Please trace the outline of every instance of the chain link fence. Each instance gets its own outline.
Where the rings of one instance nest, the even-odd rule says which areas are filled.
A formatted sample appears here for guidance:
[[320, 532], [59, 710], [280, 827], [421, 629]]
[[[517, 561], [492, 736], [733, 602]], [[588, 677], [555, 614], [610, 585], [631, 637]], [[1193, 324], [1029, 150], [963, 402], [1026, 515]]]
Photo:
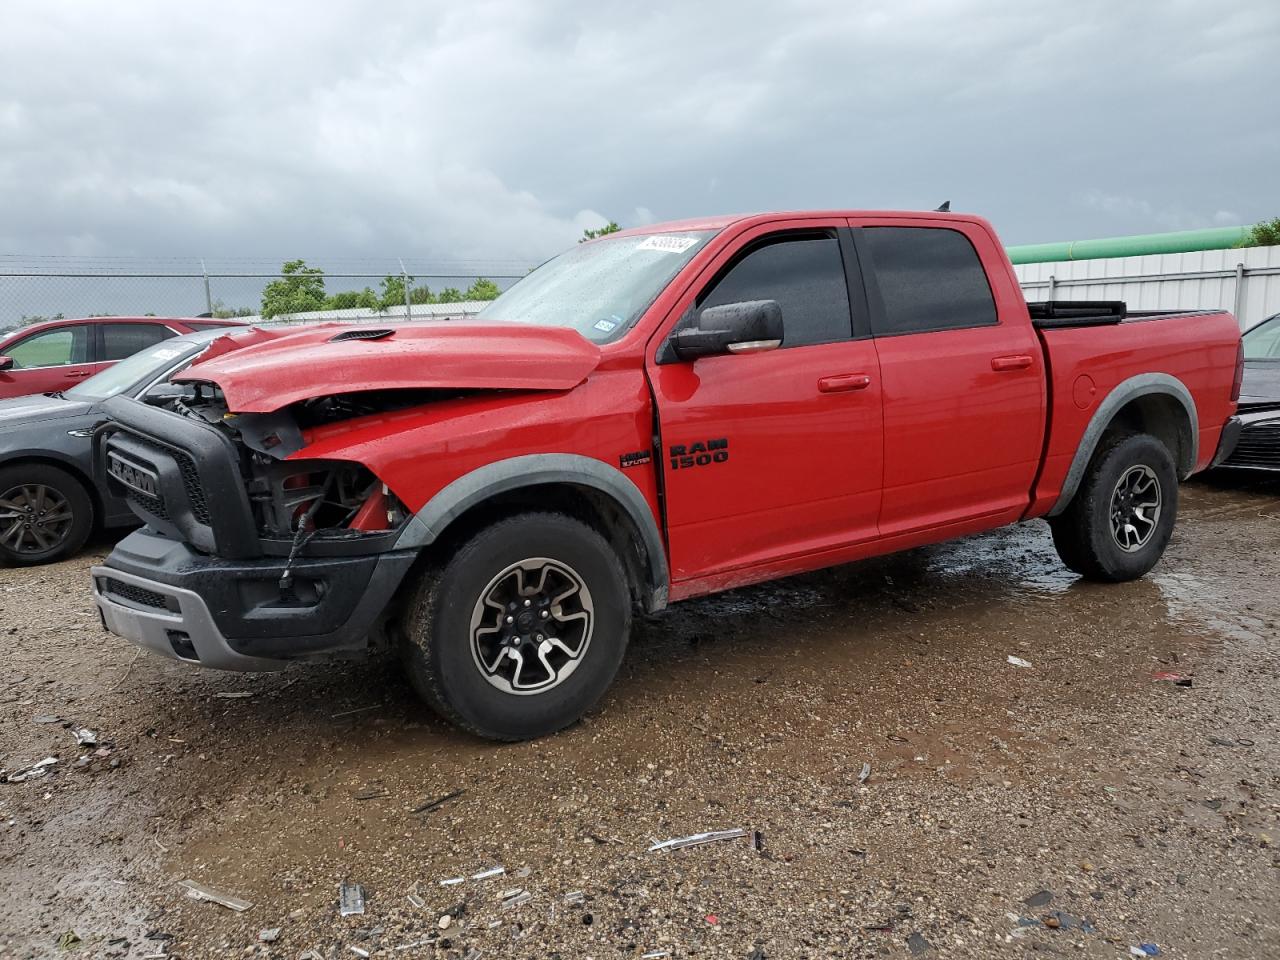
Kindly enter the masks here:
[[[0, 255], [0, 332], [47, 319], [99, 316], [220, 317], [262, 318], [265, 289], [271, 282], [289, 278], [274, 261], [231, 260], [44, 257]], [[508, 261], [442, 263], [395, 259], [310, 263], [323, 270], [323, 302], [314, 310], [278, 316], [276, 320], [345, 319], [424, 319], [463, 316], [476, 312], [484, 303], [467, 300], [467, 291], [504, 289], [527, 272], [527, 266]], [[475, 287], [483, 279], [493, 284]]]

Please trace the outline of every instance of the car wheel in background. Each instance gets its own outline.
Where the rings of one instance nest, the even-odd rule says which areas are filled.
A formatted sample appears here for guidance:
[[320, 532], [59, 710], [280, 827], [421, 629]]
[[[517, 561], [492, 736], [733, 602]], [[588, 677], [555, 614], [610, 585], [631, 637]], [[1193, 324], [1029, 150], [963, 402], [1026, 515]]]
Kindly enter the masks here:
[[77, 552], [83, 545], [92, 529], [94, 517], [93, 503], [83, 484], [71, 474], [57, 467], [39, 463], [11, 465], [0, 469], [0, 561], [13, 565], [36, 565], [61, 560]]

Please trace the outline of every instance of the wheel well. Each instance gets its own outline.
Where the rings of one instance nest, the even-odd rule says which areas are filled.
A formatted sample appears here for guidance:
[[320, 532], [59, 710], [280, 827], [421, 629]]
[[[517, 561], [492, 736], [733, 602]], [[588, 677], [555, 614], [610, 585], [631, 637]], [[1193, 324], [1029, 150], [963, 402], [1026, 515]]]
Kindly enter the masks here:
[[27, 455], [0, 463], [0, 469], [7, 469], [11, 467], [32, 464], [54, 467], [67, 473], [77, 480], [85, 490], [89, 497], [94, 511], [94, 529], [100, 527], [105, 514], [100, 494], [96, 486], [79, 466], [56, 458]]
[[623, 563], [633, 601], [648, 605], [653, 592], [649, 585], [652, 578], [652, 568], [642, 535], [625, 509], [606, 493], [591, 486], [560, 482], [529, 485], [498, 493], [473, 506], [452, 520], [426, 551], [432, 557], [441, 559], [450, 555], [480, 530], [510, 516], [528, 512], [556, 512], [566, 514], [593, 528], [609, 543]]
[[1190, 419], [1180, 401], [1170, 394], [1152, 393], [1133, 398], [1118, 410], [1106, 428], [1095, 449], [1102, 450], [1115, 436], [1127, 433], [1146, 433], [1159, 439], [1169, 451], [1180, 477], [1184, 478], [1194, 470], [1193, 453], [1195, 447]]

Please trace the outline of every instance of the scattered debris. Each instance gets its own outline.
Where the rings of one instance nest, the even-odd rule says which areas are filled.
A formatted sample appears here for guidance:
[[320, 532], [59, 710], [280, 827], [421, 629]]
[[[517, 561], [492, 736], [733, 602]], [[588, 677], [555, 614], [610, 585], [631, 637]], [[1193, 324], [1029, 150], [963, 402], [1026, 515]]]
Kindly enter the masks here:
[[225, 692], [214, 692], [213, 697], [220, 699], [244, 699], [252, 697], [255, 695], [253, 691], [229, 691]]
[[718, 925], [719, 921], [718, 917], [714, 914], [707, 914], [704, 919], [710, 925]]
[[466, 791], [462, 789], [458, 789], [433, 800], [427, 801], [409, 811], [413, 814], [418, 814], [431, 812], [438, 808], [447, 802], [462, 796]]
[[762, 831], [756, 830], [753, 831], [751, 840], [752, 848], [755, 852], [764, 854], [764, 835]]
[[261, 930], [259, 934], [259, 941], [266, 943], [272, 943], [279, 939], [283, 928], [270, 928]]
[[1007, 663], [1016, 667], [1025, 668], [1032, 668], [1032, 664], [1026, 660], [1012, 655], [1007, 655]]
[[97, 739], [96, 735], [92, 730], [85, 728], [73, 729], [72, 733], [76, 741], [79, 745], [93, 747], [97, 745]]
[[352, 953], [362, 958], [367, 958], [370, 956], [370, 952], [366, 949], [354, 945], [349, 948]]
[[300, 955], [299, 960], [324, 960], [321, 954], [316, 948], [311, 948]]
[[352, 795], [354, 800], [362, 801], [389, 796], [387, 792], [384, 788], [367, 788], [357, 792]]
[[39, 761], [24, 770], [9, 773], [3, 777], [6, 783], [18, 783], [32, 779], [37, 779], [46, 775], [49, 767], [59, 762], [57, 757], [50, 756]]
[[340, 886], [339, 895], [340, 916], [364, 915], [365, 911], [365, 892], [362, 885], [343, 882]]
[[564, 903], [567, 905], [579, 905], [585, 902], [585, 895], [583, 891], [570, 891], [564, 895]]
[[864, 762], [858, 777], [858, 782], [861, 784], [866, 782], [870, 775], [871, 771], [871, 764], [868, 762]]
[[1156, 681], [1161, 681], [1170, 682], [1177, 686], [1184, 687], [1193, 687], [1193, 681], [1191, 677], [1184, 674], [1172, 671], [1159, 671], [1153, 674], [1152, 679]]
[[331, 718], [335, 719], [378, 709], [382, 705], [376, 704], [374, 705], [352, 709], [331, 714]]
[[77, 947], [82, 941], [78, 934], [73, 930], [66, 930], [58, 939], [57, 944], [60, 949], [69, 950]]
[[188, 879], [178, 883], [187, 890], [186, 896], [191, 899], [199, 901], [207, 901], [215, 903], [236, 912], [244, 912], [251, 907], [252, 903], [237, 897], [222, 893], [192, 880]]
[[1160, 956], [1162, 951], [1159, 946], [1153, 943], [1142, 943], [1137, 946], [1130, 946], [1129, 952], [1132, 956], [1139, 957], [1149, 957]]
[[[400, 952], [432, 944], [437, 940], [436, 935], [434, 935], [418, 940], [403, 944], [394, 948], [395, 951]], [[300, 958], [300, 960], [305, 960], [305, 958]], [[321, 958], [316, 959], [321, 960]]]
[[526, 890], [520, 890], [515, 892], [512, 896], [506, 897], [502, 900], [501, 905], [503, 909], [509, 909], [520, 906], [532, 899], [532, 895]]
[[440, 886], [451, 886], [460, 884], [465, 882], [466, 877], [454, 877], [441, 880], [439, 883]]
[[917, 956], [932, 948], [933, 945], [920, 933], [916, 932], [910, 935], [906, 942], [908, 948], [913, 956]]
[[670, 951], [665, 949], [650, 951], [641, 955], [640, 960], [659, 960], [670, 957]]
[[55, 715], [38, 715], [32, 719], [32, 723], [37, 724], [52, 724], [61, 722], [61, 718]]
[[453, 917], [450, 913], [445, 913], [438, 919], [438, 925], [441, 930], [446, 930], [450, 928], [453, 923]]
[[413, 907], [420, 910], [425, 908], [426, 904], [424, 899], [420, 896], [414, 893], [407, 894], [407, 899]]
[[648, 852], [676, 850], [682, 848], [720, 841], [746, 838], [747, 832], [743, 827], [718, 831], [711, 831], [654, 843], [648, 848]]
[[524, 866], [513, 875], [516, 877], [522, 879], [528, 878], [531, 874], [531, 867], [527, 866]]
[[1037, 908], [1045, 906], [1052, 902], [1054, 896], [1052, 892], [1047, 890], [1042, 890], [1028, 897], [1023, 901], [1026, 906], [1033, 908]]
[[478, 881], [487, 879], [505, 874], [506, 871], [504, 866], [499, 865], [479, 872], [472, 875], [470, 879], [474, 881]]

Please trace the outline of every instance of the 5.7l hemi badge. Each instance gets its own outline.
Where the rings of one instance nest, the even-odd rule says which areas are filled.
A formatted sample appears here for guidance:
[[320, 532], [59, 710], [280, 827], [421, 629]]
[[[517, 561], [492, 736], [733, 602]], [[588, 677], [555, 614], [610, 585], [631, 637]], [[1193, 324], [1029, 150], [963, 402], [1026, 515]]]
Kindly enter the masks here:
[[728, 438], [718, 438], [686, 445], [671, 445], [669, 452], [671, 470], [680, 470], [726, 462], [729, 457]]

